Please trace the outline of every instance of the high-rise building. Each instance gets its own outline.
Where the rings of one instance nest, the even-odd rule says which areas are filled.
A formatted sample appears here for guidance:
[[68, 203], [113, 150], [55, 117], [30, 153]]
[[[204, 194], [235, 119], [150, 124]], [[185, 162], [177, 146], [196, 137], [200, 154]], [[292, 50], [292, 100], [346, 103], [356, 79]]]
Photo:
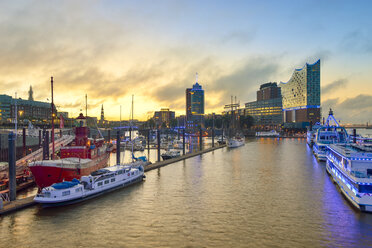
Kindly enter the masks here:
[[253, 117], [255, 121], [255, 125], [257, 129], [278, 129], [282, 122], [282, 106], [281, 89], [277, 85], [277, 83], [270, 82], [261, 85], [259, 91], [257, 91], [257, 100], [252, 102], [245, 103], [245, 115], [249, 115]]
[[280, 98], [281, 96], [281, 91], [280, 87], [278, 87], [276, 82], [270, 82], [268, 83], [262, 84], [259, 91], [257, 91], [257, 101], [266, 100], [277, 98]]
[[196, 115], [204, 115], [204, 90], [203, 90], [201, 85], [197, 84], [199, 83], [197, 81], [193, 86], [192, 90], [191, 91], [191, 112], [193, 116]]
[[320, 121], [320, 59], [313, 64], [306, 63], [304, 67], [300, 69], [296, 69], [290, 79], [287, 83], [280, 82], [283, 104], [283, 120], [285, 127], [303, 128], [309, 125], [310, 122], [315, 123]]
[[192, 88], [187, 88], [186, 91], [186, 113], [187, 125], [190, 129], [191, 128], [195, 127], [203, 123], [204, 117], [204, 105], [205, 107], [204, 91], [201, 86], [198, 82], [198, 74], [196, 74], [196, 81]]

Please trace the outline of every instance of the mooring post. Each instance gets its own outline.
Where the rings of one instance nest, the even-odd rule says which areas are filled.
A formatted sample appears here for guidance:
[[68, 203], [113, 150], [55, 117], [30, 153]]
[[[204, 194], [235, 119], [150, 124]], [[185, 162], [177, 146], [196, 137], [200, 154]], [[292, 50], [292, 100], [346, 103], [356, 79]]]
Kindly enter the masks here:
[[46, 134], [45, 132], [47, 131], [43, 130], [42, 133], [42, 139], [41, 144], [43, 156], [42, 154], [42, 157], [44, 161], [46, 158], [46, 153], [45, 144]]
[[215, 133], [214, 135], [215, 123], [215, 115], [213, 112], [213, 117], [212, 121], [213, 119], [212, 126], [212, 147], [214, 147], [214, 137]]
[[39, 148], [41, 148], [42, 138], [42, 132], [43, 131], [39, 130]]
[[147, 136], [147, 143], [148, 153], [150, 150], [150, 129], [148, 129]]
[[116, 154], [117, 165], [121, 164], [120, 163], [120, 131], [117, 131], [117, 145], [116, 143], [117, 147]]
[[108, 132], [108, 136], [107, 141], [110, 142], [111, 138], [111, 132], [109, 131], [111, 131], [109, 128]]
[[353, 143], [356, 143], [356, 129], [353, 129]]
[[16, 200], [16, 144], [15, 146], [16, 135], [12, 132], [10, 133], [9, 134], [8, 139], [9, 163], [9, 193], [10, 201], [12, 201]]
[[45, 153], [46, 157], [46, 160], [49, 160], [50, 158], [49, 143], [49, 131], [46, 131], [45, 140], [45, 145], [46, 155]]
[[26, 128], [23, 127], [22, 132], [22, 146], [23, 144], [22, 149], [22, 154], [24, 158], [26, 155]]
[[182, 145], [183, 151], [183, 155], [185, 155], [185, 129], [183, 129], [183, 136], [182, 134], [183, 138], [183, 147]]
[[199, 149], [202, 150], [202, 129], [200, 126], [199, 135], [199, 147], [200, 145]]
[[157, 148], [158, 162], [160, 162], [160, 131], [161, 130], [157, 129]]
[[212, 147], [214, 147], [214, 135], [215, 137], [214, 131], [215, 131], [213, 127], [212, 132]]

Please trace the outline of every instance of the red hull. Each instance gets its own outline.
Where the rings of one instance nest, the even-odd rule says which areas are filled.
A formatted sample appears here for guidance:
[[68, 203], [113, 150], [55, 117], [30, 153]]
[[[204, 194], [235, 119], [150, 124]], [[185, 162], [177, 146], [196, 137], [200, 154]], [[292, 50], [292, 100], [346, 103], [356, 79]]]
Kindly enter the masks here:
[[76, 168], [75, 169], [58, 167], [56, 166], [43, 166], [41, 165], [29, 167], [35, 179], [35, 181], [39, 188], [43, 188], [59, 182], [66, 181], [70, 181], [74, 178], [79, 179], [83, 176], [88, 175], [92, 172], [105, 167], [108, 165], [109, 153], [106, 153], [95, 160], [98, 162], [89, 167], [80, 169]]

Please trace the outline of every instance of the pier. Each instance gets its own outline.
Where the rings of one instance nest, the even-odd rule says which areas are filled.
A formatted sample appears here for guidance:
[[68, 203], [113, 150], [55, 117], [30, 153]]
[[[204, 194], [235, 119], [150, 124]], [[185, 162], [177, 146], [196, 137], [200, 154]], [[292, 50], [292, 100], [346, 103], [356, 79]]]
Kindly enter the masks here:
[[[163, 167], [176, 162], [190, 158], [222, 148], [227, 146], [225, 145], [216, 145], [213, 147], [191, 153], [186, 154], [179, 157], [158, 162], [149, 165], [145, 167], [145, 172], [146, 172]], [[25, 208], [37, 205], [37, 203], [33, 201], [33, 200], [35, 196], [34, 195], [22, 199], [18, 199], [14, 201], [3, 203], [4, 204], [2, 210], [0, 207], [0, 216], [20, 210], [25, 209]]]

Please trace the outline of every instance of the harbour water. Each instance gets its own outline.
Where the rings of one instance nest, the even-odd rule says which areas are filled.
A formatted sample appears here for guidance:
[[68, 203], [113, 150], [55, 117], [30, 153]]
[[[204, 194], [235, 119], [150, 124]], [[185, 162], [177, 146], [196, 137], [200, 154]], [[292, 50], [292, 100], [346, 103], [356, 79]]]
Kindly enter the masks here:
[[0, 217], [0, 247], [7, 247], [363, 247], [372, 246], [372, 214], [362, 213], [352, 207], [326, 173], [325, 164], [317, 162], [304, 139], [279, 139], [262, 138], [248, 139], [245, 146], [235, 149], [224, 148], [163, 167], [146, 173], [146, 181], [126, 189], [119, 190], [99, 198], [79, 204], [62, 208], [46, 209], [37, 206], [5, 216]]

